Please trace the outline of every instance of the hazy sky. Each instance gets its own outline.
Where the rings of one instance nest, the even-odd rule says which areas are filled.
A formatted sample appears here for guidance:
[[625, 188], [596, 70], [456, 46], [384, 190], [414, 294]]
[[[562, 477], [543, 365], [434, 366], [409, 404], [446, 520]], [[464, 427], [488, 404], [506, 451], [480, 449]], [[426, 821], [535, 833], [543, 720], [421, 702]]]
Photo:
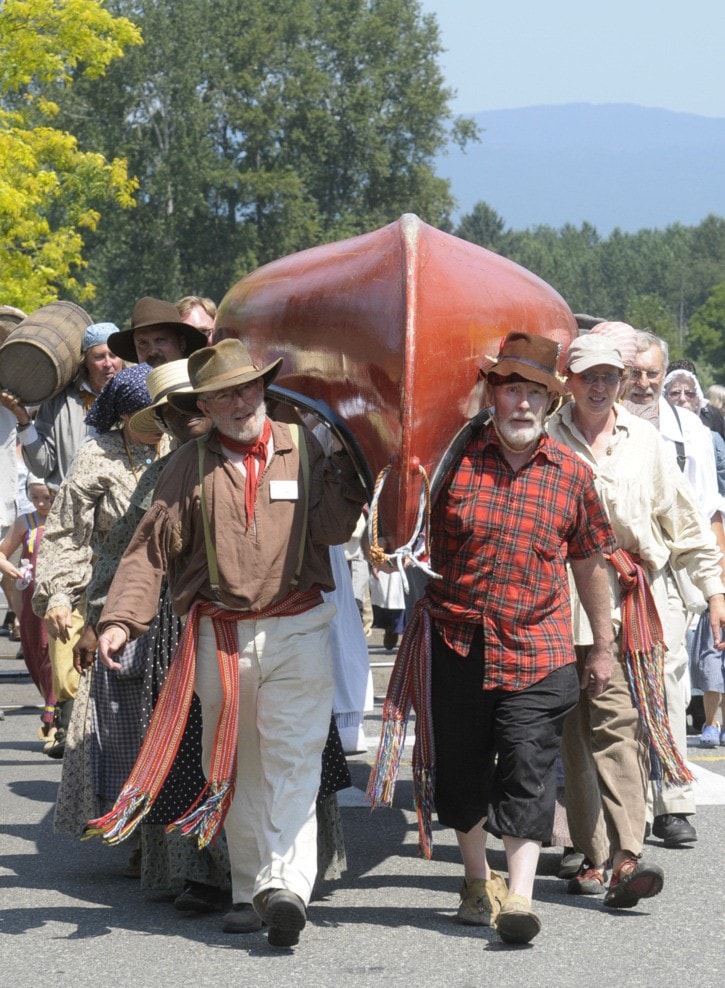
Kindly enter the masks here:
[[598, 103], [623, 102], [725, 118], [725, 0], [584, 0], [420, 0], [423, 11], [436, 13], [444, 49], [441, 61], [447, 84], [459, 93], [452, 107], [457, 114], [534, 105], [586, 102]]

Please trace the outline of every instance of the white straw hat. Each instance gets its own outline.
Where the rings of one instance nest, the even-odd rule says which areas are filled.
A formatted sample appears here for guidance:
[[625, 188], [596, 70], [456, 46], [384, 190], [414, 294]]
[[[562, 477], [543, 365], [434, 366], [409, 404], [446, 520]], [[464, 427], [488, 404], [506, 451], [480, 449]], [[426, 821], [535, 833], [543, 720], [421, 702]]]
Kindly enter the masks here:
[[151, 405], [135, 413], [131, 418], [129, 423], [131, 428], [138, 433], [155, 433], [161, 429], [166, 431], [166, 427], [163, 421], [156, 413], [158, 409], [168, 404], [168, 395], [177, 392], [188, 392], [192, 390], [188, 374], [188, 359], [183, 359], [162, 364], [151, 370], [146, 379], [146, 384], [152, 400]]

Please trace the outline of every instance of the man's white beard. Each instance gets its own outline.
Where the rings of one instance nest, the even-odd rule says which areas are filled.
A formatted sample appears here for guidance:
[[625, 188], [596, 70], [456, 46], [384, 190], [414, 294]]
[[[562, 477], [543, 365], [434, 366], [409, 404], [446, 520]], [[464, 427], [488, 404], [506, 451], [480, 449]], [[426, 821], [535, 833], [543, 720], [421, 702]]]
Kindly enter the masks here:
[[517, 426], [513, 425], [510, 420], [503, 422], [497, 416], [496, 421], [497, 428], [500, 434], [507, 443], [516, 448], [522, 450], [536, 442], [543, 433], [543, 427], [541, 423], [533, 422], [525, 427]]

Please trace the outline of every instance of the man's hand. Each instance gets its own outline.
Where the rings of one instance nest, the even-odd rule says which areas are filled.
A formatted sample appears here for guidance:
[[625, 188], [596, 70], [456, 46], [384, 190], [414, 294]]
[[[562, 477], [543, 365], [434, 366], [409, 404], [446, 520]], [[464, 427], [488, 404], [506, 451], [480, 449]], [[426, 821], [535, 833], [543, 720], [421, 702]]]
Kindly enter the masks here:
[[580, 682], [581, 689], [586, 691], [590, 699], [599, 696], [605, 689], [611, 677], [614, 666], [614, 659], [612, 647], [604, 645], [593, 645], [589, 651], [584, 665]]
[[570, 559], [569, 562], [578, 592], [591, 626], [594, 643], [589, 651], [580, 682], [581, 689], [586, 691], [590, 698], [598, 696], [603, 692], [612, 675], [614, 659], [612, 648], [614, 640], [610, 604], [609, 581], [606, 562], [601, 554], [581, 559]]
[[67, 643], [70, 641], [72, 625], [72, 613], [69, 607], [62, 605], [50, 609], [45, 613], [44, 621], [48, 635], [55, 640], [59, 640], [63, 643]]
[[98, 639], [98, 654], [102, 662], [110, 669], [118, 671], [123, 667], [112, 658], [122, 652], [128, 640], [128, 636], [125, 629], [116, 625], [109, 625]]
[[81, 676], [85, 675], [85, 670], [91, 668], [95, 659], [98, 640], [95, 629], [92, 625], [87, 624], [84, 629], [73, 650], [73, 664], [75, 669]]
[[720, 650], [725, 650], [725, 595], [721, 594], [716, 594], [708, 600], [710, 625], [712, 630], [715, 647]]

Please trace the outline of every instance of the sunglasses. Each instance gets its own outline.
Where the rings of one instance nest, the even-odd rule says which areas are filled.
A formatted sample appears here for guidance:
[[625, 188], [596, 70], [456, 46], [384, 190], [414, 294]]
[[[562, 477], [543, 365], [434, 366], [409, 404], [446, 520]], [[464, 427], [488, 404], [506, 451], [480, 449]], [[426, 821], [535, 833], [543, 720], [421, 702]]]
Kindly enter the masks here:
[[667, 398], [679, 398], [683, 396], [688, 399], [693, 399], [697, 397], [697, 392], [693, 390], [681, 389], [672, 389], [667, 392]]
[[583, 371], [579, 376], [582, 381], [587, 385], [591, 385], [600, 380], [607, 386], [611, 387], [619, 383], [620, 379], [620, 373], [613, 371], [598, 373], [591, 371]]

